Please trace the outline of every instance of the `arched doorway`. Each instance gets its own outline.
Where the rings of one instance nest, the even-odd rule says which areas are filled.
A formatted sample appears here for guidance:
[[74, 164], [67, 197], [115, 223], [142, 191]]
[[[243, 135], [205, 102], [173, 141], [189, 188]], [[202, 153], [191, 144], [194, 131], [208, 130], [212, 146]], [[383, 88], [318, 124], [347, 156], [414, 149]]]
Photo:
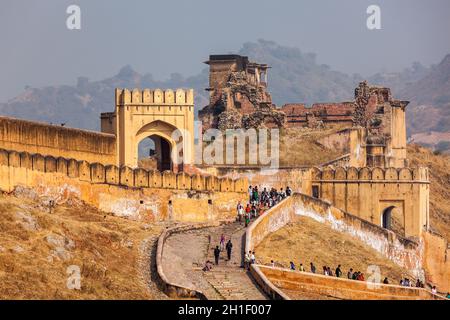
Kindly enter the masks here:
[[155, 134], [147, 137], [140, 141], [138, 145], [138, 166], [150, 170], [157, 170], [161, 171], [169, 170], [173, 170], [173, 165], [171, 151], [172, 151], [170, 143], [168, 140]]
[[383, 228], [391, 230], [392, 228], [392, 212], [395, 207], [393, 206], [392, 206], [385, 209], [384, 210], [382, 214], [381, 223], [382, 221], [382, 226]]
[[[154, 134], [165, 139], [169, 143], [161, 142], [163, 153], [167, 154], [168, 145], [173, 153], [179, 153], [172, 156], [173, 170], [177, 170], [185, 165], [192, 165], [194, 161], [194, 89], [185, 90], [181, 89], [174, 91], [170, 89], [165, 90], [135, 89], [131, 91], [127, 89], [116, 89], [115, 112], [102, 114], [102, 131], [116, 136], [117, 165], [134, 168], [138, 166], [138, 145], [140, 141]], [[169, 164], [163, 160], [162, 167], [167, 168]]]

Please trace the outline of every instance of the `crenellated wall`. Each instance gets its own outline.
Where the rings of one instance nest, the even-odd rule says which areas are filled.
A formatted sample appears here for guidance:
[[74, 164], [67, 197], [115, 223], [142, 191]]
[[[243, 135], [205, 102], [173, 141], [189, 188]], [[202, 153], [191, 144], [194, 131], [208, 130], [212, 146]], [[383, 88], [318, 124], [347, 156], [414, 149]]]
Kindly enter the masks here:
[[[229, 178], [219, 178], [197, 174], [192, 176], [184, 172], [176, 173], [169, 171], [160, 172], [156, 170], [150, 171], [140, 168], [133, 169], [125, 166], [120, 167], [113, 165], [104, 165], [100, 163], [90, 163], [84, 160], [80, 161], [73, 159], [67, 159], [62, 157], [44, 156], [40, 154], [31, 154], [27, 152], [8, 151], [4, 149], [0, 149], [0, 166], [20, 168], [48, 173], [59, 173], [74, 178], [94, 184], [107, 184], [138, 188], [159, 188], [183, 190], [234, 192], [247, 192], [248, 182], [245, 178], [241, 178], [233, 180]], [[15, 187], [5, 180], [1, 184], [3, 190], [10, 191]], [[14, 177], [14, 180], [21, 180], [21, 177]]]
[[393, 230], [408, 237], [421, 235], [424, 230], [428, 230], [429, 224], [429, 173], [427, 168], [377, 168], [365, 167], [361, 168], [351, 167], [333, 167], [329, 166], [324, 168], [311, 168], [311, 187], [306, 189], [310, 190], [308, 194], [330, 202], [337, 207], [375, 224], [383, 227], [383, 214], [388, 210]]
[[162, 172], [109, 165], [105, 166], [99, 163], [92, 163], [59, 157], [45, 156], [23, 152], [9, 151], [0, 148], [0, 190], [10, 192], [29, 188], [39, 196], [54, 198], [58, 203], [74, 197], [94, 206], [103, 211], [128, 218], [140, 220], [170, 220], [192, 222], [201, 222], [235, 218], [235, 209], [237, 201], [245, 201], [247, 197], [248, 182], [244, 179], [234, 180], [209, 176], [195, 175], [191, 176], [185, 173]]
[[[188, 166], [194, 163], [194, 89], [168, 89], [164, 90], [158, 89], [151, 90], [147, 89], [115, 89], [115, 111], [101, 114], [101, 130], [106, 133], [113, 134], [117, 137], [116, 141], [117, 157], [116, 165], [126, 165], [132, 167], [137, 167], [138, 161], [138, 143], [148, 137], [154, 138], [156, 151], [165, 161], [169, 161], [169, 156], [172, 160], [171, 166], [173, 171], [181, 171], [179, 167], [183, 165]], [[161, 139], [168, 142], [171, 151], [178, 147], [182, 147], [182, 152], [163, 155], [159, 149]], [[178, 136], [174, 132], [180, 133], [182, 139]]]
[[4, 117], [0, 117], [0, 148], [21, 152], [36, 153], [56, 157], [73, 158], [93, 162], [99, 162], [105, 164], [116, 164], [116, 140], [114, 135], [84, 130], [70, 128], [38, 122], [24, 120]]

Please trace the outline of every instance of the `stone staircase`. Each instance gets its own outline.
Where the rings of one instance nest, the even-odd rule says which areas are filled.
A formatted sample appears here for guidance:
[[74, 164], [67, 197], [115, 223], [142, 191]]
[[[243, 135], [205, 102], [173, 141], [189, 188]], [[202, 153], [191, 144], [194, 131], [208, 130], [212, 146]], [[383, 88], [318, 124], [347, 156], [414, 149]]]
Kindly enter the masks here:
[[[162, 262], [166, 275], [172, 282], [188, 288], [195, 288], [200, 291], [210, 300], [238, 299], [253, 300], [267, 299], [267, 298], [243, 267], [243, 254], [246, 228], [241, 224], [234, 222], [215, 227], [210, 227], [182, 232], [172, 235], [166, 240]], [[220, 238], [223, 233], [227, 242], [231, 237], [233, 248], [230, 261], [228, 261], [226, 251], [221, 252], [218, 266], [214, 265], [211, 271], [204, 272], [202, 268], [207, 260], [214, 262], [214, 249], [220, 242]]]
[[218, 294], [222, 299], [231, 300], [263, 300], [267, 299], [266, 295], [262, 292], [250, 276], [248, 272], [243, 268], [243, 262], [245, 234], [245, 227], [237, 222], [234, 222], [211, 230], [209, 237], [210, 241], [208, 249], [208, 259], [214, 262], [214, 249], [220, 242], [221, 235], [224, 234], [226, 241], [231, 238], [233, 248], [230, 261], [227, 260], [226, 251], [221, 252], [218, 266], [214, 266], [213, 270], [208, 272], [204, 272], [204, 276], [211, 286]]

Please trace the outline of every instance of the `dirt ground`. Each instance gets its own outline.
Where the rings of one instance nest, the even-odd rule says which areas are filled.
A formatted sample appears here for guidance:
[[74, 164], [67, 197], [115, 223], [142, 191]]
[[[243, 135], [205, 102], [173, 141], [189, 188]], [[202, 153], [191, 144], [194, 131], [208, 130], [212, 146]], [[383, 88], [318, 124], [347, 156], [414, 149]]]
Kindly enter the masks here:
[[[167, 297], [160, 292], [152, 281], [150, 266], [150, 253], [163, 226], [132, 221], [112, 216], [98, 211], [75, 200], [50, 210], [50, 206], [39, 199], [33, 199], [29, 197], [0, 194], [0, 299], [163, 299]], [[77, 272], [81, 275], [79, 289], [69, 289], [77, 286]]]

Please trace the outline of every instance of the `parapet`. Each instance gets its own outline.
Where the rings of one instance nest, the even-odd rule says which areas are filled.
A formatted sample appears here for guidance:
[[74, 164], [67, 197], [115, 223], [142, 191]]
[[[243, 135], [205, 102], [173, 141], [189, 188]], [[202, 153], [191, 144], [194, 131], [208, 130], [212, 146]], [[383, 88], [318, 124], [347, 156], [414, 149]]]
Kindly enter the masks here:
[[46, 156], [24, 152], [19, 153], [15, 151], [0, 149], [0, 166], [12, 167], [47, 173], [58, 174], [77, 179], [94, 184], [102, 184], [115, 185], [130, 188], [156, 188], [184, 190], [234, 192], [242, 193], [247, 192], [248, 186], [248, 180], [244, 178], [233, 180], [229, 178], [218, 178], [214, 176], [208, 176], [197, 174], [191, 176], [185, 172], [175, 173], [171, 171], [146, 170], [142, 168], [131, 168], [126, 166], [104, 165], [100, 163], [90, 163], [84, 160], [80, 161], [60, 157]]
[[134, 90], [116, 88], [115, 93], [116, 105], [181, 105], [194, 106], [194, 89], [175, 89], [177, 90], [168, 89], [164, 90], [160, 89], [132, 89]]
[[382, 181], [403, 181], [429, 183], [429, 171], [427, 167], [407, 168], [391, 168], [369, 167], [355, 168], [357, 167], [338, 167], [328, 166], [324, 168], [315, 167], [311, 168], [311, 179], [314, 181], [349, 181], [354, 180], [371, 182]]

